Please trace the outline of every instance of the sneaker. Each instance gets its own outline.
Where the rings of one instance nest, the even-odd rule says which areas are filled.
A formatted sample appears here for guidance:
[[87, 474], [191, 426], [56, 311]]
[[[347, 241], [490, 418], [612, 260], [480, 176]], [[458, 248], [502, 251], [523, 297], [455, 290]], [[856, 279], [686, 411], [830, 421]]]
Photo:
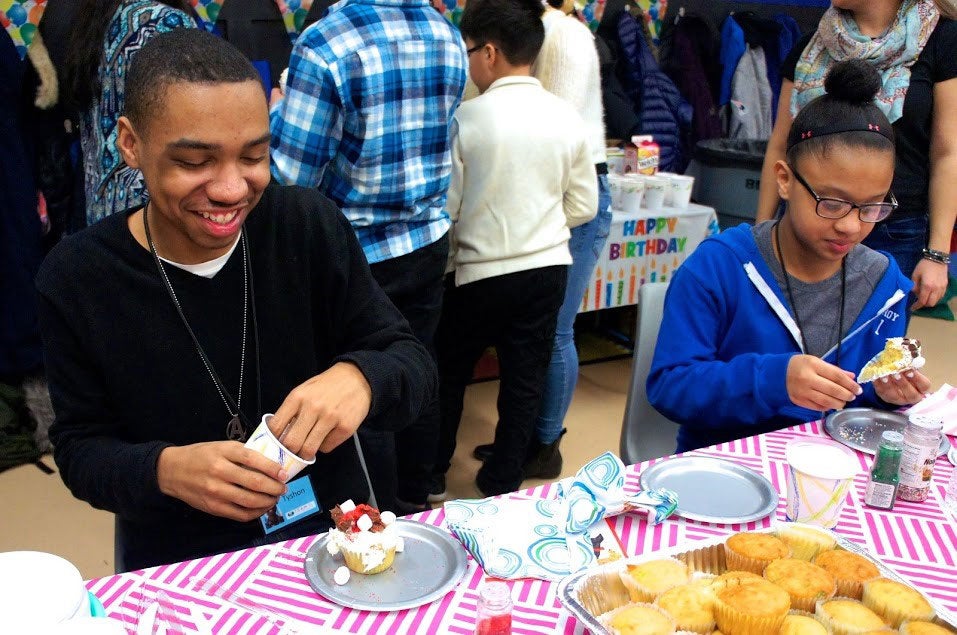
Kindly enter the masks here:
[[431, 483], [427, 500], [430, 503], [439, 503], [445, 501], [447, 497], [446, 484], [446, 478], [444, 474], [433, 474]]
[[492, 454], [493, 448], [493, 444], [481, 444], [483, 445], [476, 446], [472, 453], [473, 458], [483, 462], [489, 458]]

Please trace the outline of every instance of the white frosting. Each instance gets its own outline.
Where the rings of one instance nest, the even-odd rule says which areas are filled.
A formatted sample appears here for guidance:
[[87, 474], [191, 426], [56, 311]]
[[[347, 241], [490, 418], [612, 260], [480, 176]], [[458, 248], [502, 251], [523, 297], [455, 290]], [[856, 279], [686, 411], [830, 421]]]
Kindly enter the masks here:
[[350, 499], [345, 500], [339, 507], [343, 514], [348, 513], [355, 510], [356, 506], [354, 502]]
[[367, 532], [371, 529], [373, 525], [373, 520], [366, 514], [362, 514], [356, 522], [356, 525], [361, 532]]
[[393, 512], [389, 511], [384, 511], [380, 513], [380, 519], [384, 525], [390, 525], [396, 521], [396, 516]]
[[400, 553], [404, 551], [404, 539], [401, 537], [396, 537], [396, 541], [395, 548], [397, 553]]
[[349, 581], [351, 574], [349, 569], [345, 566], [340, 566], [335, 572], [333, 577], [334, 581], [338, 585], [345, 585]]
[[326, 543], [326, 548], [328, 553], [333, 556], [337, 555], [340, 551], [339, 547], [337, 542], [330, 538]]
[[401, 539], [395, 530], [395, 525], [390, 525], [380, 532], [362, 531], [349, 533], [345, 533], [334, 528], [329, 531], [329, 543], [336, 543], [337, 549], [359, 555], [365, 571], [375, 568], [385, 560], [387, 552], [394, 548], [398, 552], [398, 547]]

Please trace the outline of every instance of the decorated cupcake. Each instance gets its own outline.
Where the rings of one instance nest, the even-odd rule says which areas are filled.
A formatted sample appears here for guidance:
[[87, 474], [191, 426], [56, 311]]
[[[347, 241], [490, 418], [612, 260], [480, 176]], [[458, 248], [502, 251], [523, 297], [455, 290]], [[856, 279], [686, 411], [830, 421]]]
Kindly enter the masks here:
[[793, 558], [811, 561], [820, 552], [834, 549], [836, 542], [836, 538], [826, 530], [812, 526], [789, 523], [780, 525], [777, 531], [777, 536], [791, 548]]
[[714, 628], [715, 624], [713, 608], [713, 595], [708, 588], [693, 584], [687, 584], [672, 588], [660, 595], [656, 602], [659, 607], [663, 609], [675, 619], [678, 628], [684, 631], [705, 634], [710, 634]]
[[792, 610], [785, 618], [778, 632], [778, 635], [829, 635], [829, 632], [822, 622], [816, 618], [813, 614], [803, 611], [796, 611]]
[[676, 586], [687, 584], [690, 580], [691, 575], [687, 565], [677, 560], [671, 559], [662, 559], [634, 564], [627, 564], [625, 570], [621, 572], [621, 578], [631, 597], [634, 602], [652, 602], [664, 592]]
[[771, 562], [765, 569], [764, 575], [766, 579], [787, 591], [791, 598], [791, 607], [795, 609], [811, 612], [815, 610], [817, 601], [834, 597], [836, 590], [836, 580], [832, 574], [820, 567], [804, 560], [792, 559], [780, 559]]
[[676, 632], [676, 625], [672, 617], [658, 607], [651, 604], [638, 603], [624, 606], [600, 617], [599, 621], [614, 635], [669, 635]]
[[734, 635], [765, 635], [778, 632], [790, 608], [790, 597], [786, 591], [763, 579], [749, 579], [741, 583], [730, 582], [715, 587], [714, 595], [715, 599], [714, 609], [717, 626], [722, 632]]
[[845, 598], [836, 598], [819, 602], [815, 614], [835, 635], [861, 635], [869, 632], [887, 630], [887, 625], [880, 616], [855, 599]]
[[911, 587], [886, 578], [878, 578], [864, 583], [863, 602], [866, 606], [881, 616], [896, 629], [905, 621], [910, 620], [931, 621], [935, 615], [935, 611], [923, 595]]
[[728, 570], [737, 570], [748, 571], [761, 575], [768, 563], [777, 559], [790, 557], [791, 551], [787, 544], [775, 536], [768, 533], [746, 532], [735, 534], [729, 537], [725, 543], [725, 553]]
[[364, 574], [375, 574], [386, 570], [392, 565], [396, 552], [402, 550], [402, 540], [398, 535], [394, 525], [396, 517], [392, 512], [380, 512], [371, 506], [363, 504], [355, 505], [350, 499], [333, 509], [330, 513], [336, 528], [330, 530], [327, 548], [330, 554], [342, 553], [347, 567], [352, 571]]
[[876, 565], [865, 557], [840, 549], [820, 552], [815, 558], [813, 562], [829, 572], [834, 576], [837, 582], [837, 596], [861, 599], [863, 594], [864, 582], [879, 577], [880, 573]]

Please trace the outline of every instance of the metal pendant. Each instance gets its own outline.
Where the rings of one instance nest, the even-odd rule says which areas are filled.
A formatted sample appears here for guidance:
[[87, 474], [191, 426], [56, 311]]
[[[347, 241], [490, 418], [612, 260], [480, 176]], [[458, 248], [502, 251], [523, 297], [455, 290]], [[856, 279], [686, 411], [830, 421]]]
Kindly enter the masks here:
[[238, 415], [231, 418], [226, 427], [226, 439], [242, 442], [246, 442], [246, 432], [244, 427], [242, 424]]

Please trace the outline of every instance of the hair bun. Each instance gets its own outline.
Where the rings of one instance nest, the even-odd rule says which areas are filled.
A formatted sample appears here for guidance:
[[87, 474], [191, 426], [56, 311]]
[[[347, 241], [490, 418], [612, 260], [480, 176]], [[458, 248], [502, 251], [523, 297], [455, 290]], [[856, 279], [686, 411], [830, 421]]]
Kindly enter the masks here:
[[865, 60], [854, 59], [837, 63], [829, 71], [825, 80], [825, 89], [828, 95], [835, 99], [846, 102], [858, 104], [867, 103], [872, 101], [882, 86], [880, 75], [874, 66]]

